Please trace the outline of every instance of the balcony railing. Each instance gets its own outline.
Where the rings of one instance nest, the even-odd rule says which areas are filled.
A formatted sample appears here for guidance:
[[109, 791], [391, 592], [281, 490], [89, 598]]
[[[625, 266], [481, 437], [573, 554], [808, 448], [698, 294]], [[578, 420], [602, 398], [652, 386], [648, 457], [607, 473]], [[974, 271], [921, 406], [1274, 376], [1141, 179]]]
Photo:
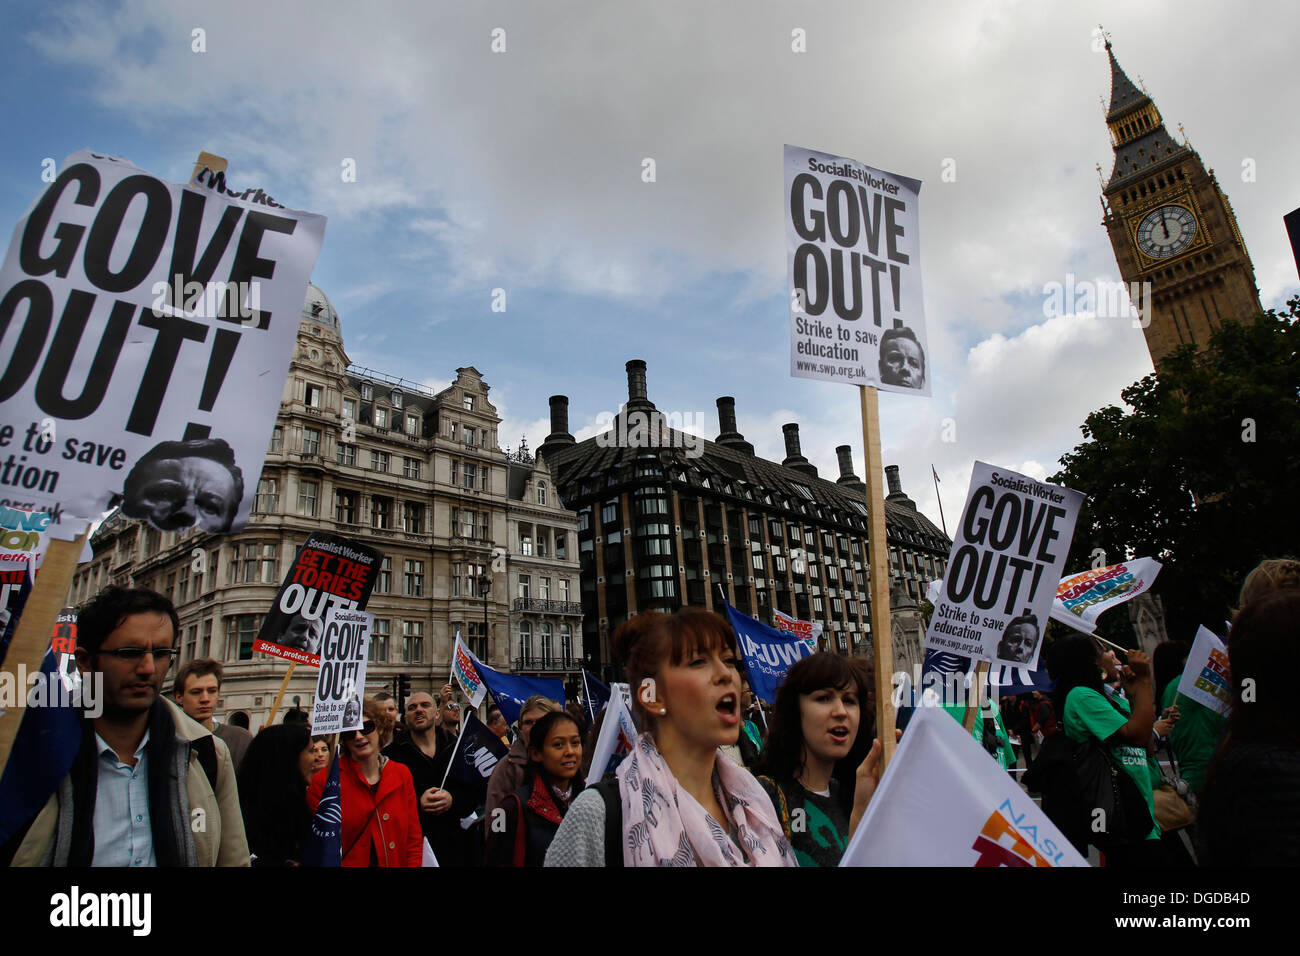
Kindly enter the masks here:
[[518, 657], [513, 660], [512, 670], [516, 673], [528, 671], [559, 672], [571, 671], [575, 672], [580, 668], [581, 660], [574, 658], [554, 657], [550, 658], [536, 657]]
[[555, 600], [519, 597], [514, 600], [513, 610], [518, 611], [533, 611], [547, 613], [583, 615], [584, 611], [582, 604]]

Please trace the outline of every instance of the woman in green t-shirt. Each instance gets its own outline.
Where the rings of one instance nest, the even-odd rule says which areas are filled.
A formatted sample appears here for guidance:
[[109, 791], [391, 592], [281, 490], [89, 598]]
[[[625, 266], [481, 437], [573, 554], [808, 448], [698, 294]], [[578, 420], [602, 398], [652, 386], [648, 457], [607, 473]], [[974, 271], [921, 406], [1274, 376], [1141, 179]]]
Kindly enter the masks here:
[[875, 742], [857, 772], [851, 813], [846, 813], [833, 774], [836, 763], [850, 755], [862, 722], [862, 710], [870, 695], [859, 670], [840, 655], [822, 652], [797, 661], [787, 674], [778, 693], [764, 752], [755, 773], [770, 798], [801, 866], [836, 867], [866, 808], [879, 779], [881, 747]]
[[[1144, 838], [1130, 838], [1123, 846], [1111, 846], [1105, 857], [1108, 866], [1160, 865], [1167, 862], [1160, 840], [1160, 831], [1154, 820], [1154, 804], [1148, 750], [1155, 721], [1154, 696], [1149, 658], [1139, 650], [1127, 651], [1128, 665], [1121, 666], [1114, 652], [1085, 635], [1078, 634], [1059, 639], [1054, 647], [1056, 688], [1053, 703], [1062, 717], [1063, 731], [1071, 741], [1081, 744], [1093, 738], [1105, 747], [1114, 765], [1129, 777], [1145, 799], [1152, 823]], [[1111, 693], [1105, 684], [1121, 680], [1125, 696]]]

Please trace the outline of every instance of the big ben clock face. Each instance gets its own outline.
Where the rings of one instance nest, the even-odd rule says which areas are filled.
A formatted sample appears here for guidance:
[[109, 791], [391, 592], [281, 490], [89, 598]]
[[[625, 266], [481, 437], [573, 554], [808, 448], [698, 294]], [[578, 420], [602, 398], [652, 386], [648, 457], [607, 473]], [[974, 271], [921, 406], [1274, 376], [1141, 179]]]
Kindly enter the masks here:
[[1183, 252], [1192, 244], [1197, 232], [1197, 221], [1192, 211], [1182, 205], [1170, 204], [1154, 209], [1141, 220], [1136, 232], [1136, 240], [1139, 247], [1146, 255], [1158, 259], [1170, 258]]

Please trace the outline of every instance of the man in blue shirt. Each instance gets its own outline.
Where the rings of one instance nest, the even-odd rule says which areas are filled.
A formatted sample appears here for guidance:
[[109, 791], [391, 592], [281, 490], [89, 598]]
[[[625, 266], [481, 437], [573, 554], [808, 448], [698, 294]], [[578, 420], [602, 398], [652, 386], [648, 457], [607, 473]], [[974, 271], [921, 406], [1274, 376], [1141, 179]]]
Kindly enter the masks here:
[[109, 587], [79, 610], [77, 661], [85, 679], [102, 683], [103, 714], [83, 722], [83, 740], [72, 768], [30, 826], [13, 860], [13, 865], [98, 866], [241, 866], [250, 863], [233, 766], [227, 746], [160, 693], [175, 652], [173, 644], [180, 627], [175, 610], [168, 598], [148, 590]]

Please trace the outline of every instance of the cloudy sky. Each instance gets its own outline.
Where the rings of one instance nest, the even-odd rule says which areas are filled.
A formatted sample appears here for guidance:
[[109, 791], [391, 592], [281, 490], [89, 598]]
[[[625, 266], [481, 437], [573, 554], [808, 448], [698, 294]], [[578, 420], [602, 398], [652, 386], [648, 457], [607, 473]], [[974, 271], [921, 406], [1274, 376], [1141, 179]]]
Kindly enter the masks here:
[[[906, 491], [938, 522], [930, 464], [938, 470], [947, 517], [959, 512], [976, 458], [1044, 477], [1078, 440], [1082, 419], [1152, 369], [1141, 333], [1127, 317], [1053, 313], [1043, 292], [1047, 284], [1119, 279], [1101, 220], [1097, 163], [1109, 177], [1112, 155], [1103, 116], [1111, 76], [1096, 30], [1103, 23], [1129, 76], [1144, 83], [1176, 138], [1178, 123], [1229, 195], [1251, 254], [1264, 306], [1280, 307], [1299, 287], [1281, 216], [1300, 205], [1300, 128], [1284, 118], [1300, 90], [1290, 45], [1300, 30], [1300, 12], [1290, 4], [1251, 5], [1249, 18], [1225, 3], [843, 2], [428, 2], [196, 3], [132, 0], [9, 7], [0, 46], [7, 134], [0, 143], [0, 223], [15, 223], [40, 192], [42, 162], [87, 147], [121, 156], [168, 179], [186, 181], [199, 149], [228, 157], [232, 184], [264, 187], [282, 203], [330, 218], [314, 279], [339, 310], [352, 362], [439, 388], [466, 364], [482, 371], [502, 416], [501, 443], [538, 445], [549, 430], [547, 396], [569, 394], [571, 430], [584, 437], [626, 397], [625, 361], [647, 360], [650, 399], [717, 432], [715, 398], [735, 395], [740, 429], [766, 458], [783, 458], [782, 423], [800, 422], [804, 453], [833, 479], [836, 444], [849, 443], [860, 475], [863, 448], [856, 387], [791, 378], [781, 151], [785, 142], [847, 157], [922, 181], [920, 245], [934, 397], [880, 394], [885, 462], [900, 464]], [[493, 289], [505, 289], [505, 312], [493, 312]], [[642, 181], [644, 159], [654, 159], [655, 182]]]

